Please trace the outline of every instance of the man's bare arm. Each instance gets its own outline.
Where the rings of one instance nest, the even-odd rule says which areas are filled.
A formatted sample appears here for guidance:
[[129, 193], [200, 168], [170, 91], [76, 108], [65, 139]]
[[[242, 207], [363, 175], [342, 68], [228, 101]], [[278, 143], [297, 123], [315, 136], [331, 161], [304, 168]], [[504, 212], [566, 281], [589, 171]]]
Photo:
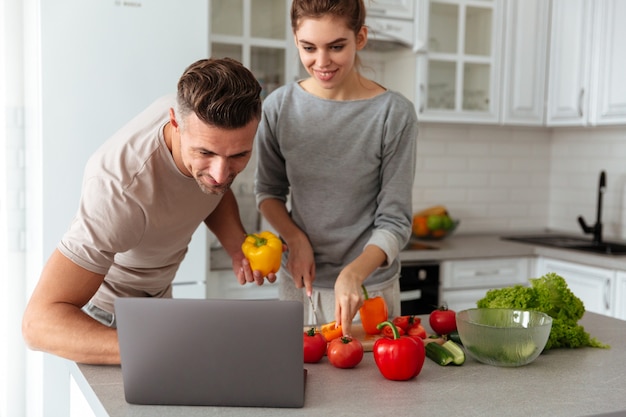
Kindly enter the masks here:
[[105, 276], [88, 271], [74, 263], [57, 250], [55, 250], [43, 269], [40, 279], [32, 294], [23, 316], [22, 327], [23, 336], [30, 349], [43, 351], [81, 363], [98, 364], [120, 364], [117, 331], [94, 320], [80, 309], [86, 304], [96, 292]]

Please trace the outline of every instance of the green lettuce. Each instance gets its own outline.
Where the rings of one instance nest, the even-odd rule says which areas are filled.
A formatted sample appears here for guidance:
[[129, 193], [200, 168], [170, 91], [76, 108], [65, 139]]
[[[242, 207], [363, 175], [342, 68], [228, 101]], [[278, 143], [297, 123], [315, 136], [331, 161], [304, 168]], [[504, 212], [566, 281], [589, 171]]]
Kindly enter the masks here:
[[604, 344], [592, 337], [578, 322], [583, 316], [585, 312], [584, 304], [568, 287], [565, 279], [555, 273], [549, 273], [541, 277], [530, 279], [530, 287], [519, 285], [497, 289], [489, 290], [483, 298], [477, 301], [477, 308], [510, 308], [541, 311], [551, 316], [553, 320], [551, 331], [545, 350], [555, 348], [572, 348], [585, 347], [609, 348], [609, 345]]

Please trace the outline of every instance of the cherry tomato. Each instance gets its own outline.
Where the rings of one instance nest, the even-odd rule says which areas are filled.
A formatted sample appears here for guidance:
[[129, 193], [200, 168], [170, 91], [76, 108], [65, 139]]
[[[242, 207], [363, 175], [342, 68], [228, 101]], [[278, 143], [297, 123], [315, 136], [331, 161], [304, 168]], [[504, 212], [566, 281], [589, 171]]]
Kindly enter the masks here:
[[408, 329], [407, 334], [409, 336], [418, 339], [422, 340], [426, 338], [427, 336], [425, 328], [419, 323], [413, 325]]
[[356, 339], [350, 337], [344, 336], [339, 338], [334, 339], [328, 344], [327, 353], [328, 358], [331, 364], [338, 368], [353, 368], [359, 364], [363, 358], [364, 352], [362, 344]]
[[429, 323], [434, 332], [440, 335], [446, 335], [455, 330], [456, 330], [456, 311], [450, 310], [445, 305], [440, 307], [432, 312], [429, 317]]
[[305, 363], [316, 363], [320, 361], [323, 357], [326, 352], [327, 343], [324, 337], [312, 327], [307, 331], [303, 332], [304, 360]]

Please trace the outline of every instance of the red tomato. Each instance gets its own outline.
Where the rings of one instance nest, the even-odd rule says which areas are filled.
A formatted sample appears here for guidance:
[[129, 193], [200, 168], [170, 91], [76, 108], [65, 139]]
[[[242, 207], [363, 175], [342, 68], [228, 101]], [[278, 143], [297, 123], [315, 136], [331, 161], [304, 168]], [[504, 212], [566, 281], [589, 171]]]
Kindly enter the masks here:
[[421, 324], [421, 318], [411, 315], [406, 315], [404, 316], [399, 316], [394, 318], [392, 322], [398, 329], [403, 329], [406, 333], [410, 327], [415, 324]]
[[447, 309], [448, 308], [444, 305], [435, 310], [430, 314], [429, 319], [429, 323], [434, 332], [440, 335], [446, 335], [457, 329], [456, 328], [456, 315], [455, 311]]
[[413, 325], [408, 329], [407, 334], [409, 336], [421, 340], [426, 338], [427, 336], [425, 328], [420, 324], [419, 323]]
[[353, 368], [359, 364], [363, 358], [364, 352], [362, 344], [356, 339], [344, 336], [339, 338], [334, 339], [328, 344], [327, 353], [328, 358], [331, 364], [338, 368]]
[[325, 339], [321, 333], [315, 331], [313, 327], [303, 333], [303, 340], [304, 362], [307, 363], [316, 363], [320, 361], [326, 352], [327, 344]]

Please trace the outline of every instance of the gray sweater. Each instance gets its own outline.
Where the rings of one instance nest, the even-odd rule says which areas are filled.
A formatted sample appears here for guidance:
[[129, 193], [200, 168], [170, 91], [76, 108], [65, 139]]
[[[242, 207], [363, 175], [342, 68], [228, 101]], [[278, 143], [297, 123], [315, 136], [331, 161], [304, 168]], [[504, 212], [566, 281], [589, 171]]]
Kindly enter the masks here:
[[[258, 163], [255, 180], [257, 204], [268, 198], [277, 198], [289, 202], [293, 221], [307, 234], [314, 250], [316, 265], [315, 287], [333, 288], [335, 280], [342, 268], [358, 256], [367, 244], [377, 245], [387, 254], [387, 266], [374, 272], [365, 282], [374, 291], [379, 284], [386, 284], [397, 276], [400, 268], [398, 254], [411, 235], [412, 189], [415, 170], [417, 127], [417, 118], [413, 104], [400, 94], [390, 91], [369, 99], [345, 101], [328, 100], [311, 95], [294, 82], [280, 88], [267, 97], [264, 103], [263, 117], [257, 135], [257, 149]], [[287, 257], [286, 253], [283, 258], [284, 271]]]

